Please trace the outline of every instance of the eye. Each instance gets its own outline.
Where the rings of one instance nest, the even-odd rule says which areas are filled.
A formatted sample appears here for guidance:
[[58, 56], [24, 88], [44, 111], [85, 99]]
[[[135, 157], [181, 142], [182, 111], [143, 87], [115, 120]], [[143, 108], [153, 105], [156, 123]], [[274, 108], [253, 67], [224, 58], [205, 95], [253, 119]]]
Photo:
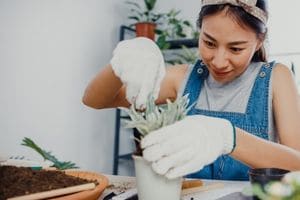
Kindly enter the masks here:
[[232, 47], [230, 48], [232, 52], [237, 53], [241, 52], [243, 49], [243, 48]]
[[216, 47], [216, 44], [208, 40], [203, 40], [203, 41], [207, 47], [212, 48]]

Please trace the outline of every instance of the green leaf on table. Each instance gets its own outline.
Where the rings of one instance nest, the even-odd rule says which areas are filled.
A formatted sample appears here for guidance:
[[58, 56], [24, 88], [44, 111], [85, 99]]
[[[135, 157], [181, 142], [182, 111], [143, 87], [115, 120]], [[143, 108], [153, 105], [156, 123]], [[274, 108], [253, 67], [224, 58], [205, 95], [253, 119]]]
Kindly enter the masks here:
[[41, 148], [36, 144], [29, 138], [25, 137], [22, 141], [21, 145], [29, 147], [33, 149], [43, 157], [45, 161], [46, 160], [50, 161], [53, 163], [53, 167], [55, 167], [58, 169], [62, 170], [74, 168], [78, 168], [75, 163], [73, 163], [70, 161], [64, 162], [66, 161], [60, 161], [54, 156], [49, 152], [46, 151]]

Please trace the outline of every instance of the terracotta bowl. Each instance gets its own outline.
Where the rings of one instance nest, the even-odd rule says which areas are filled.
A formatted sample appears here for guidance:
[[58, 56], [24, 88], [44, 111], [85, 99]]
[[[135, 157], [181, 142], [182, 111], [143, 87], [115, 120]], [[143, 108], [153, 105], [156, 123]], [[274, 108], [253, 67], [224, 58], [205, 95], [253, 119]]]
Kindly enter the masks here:
[[53, 198], [51, 199], [54, 200], [97, 200], [108, 185], [109, 182], [108, 181], [107, 177], [104, 176], [100, 174], [91, 172], [74, 170], [68, 170], [67, 169], [66, 174], [81, 178], [82, 178], [90, 180], [97, 180], [99, 184], [93, 190], [89, 190], [76, 193], [59, 197]]

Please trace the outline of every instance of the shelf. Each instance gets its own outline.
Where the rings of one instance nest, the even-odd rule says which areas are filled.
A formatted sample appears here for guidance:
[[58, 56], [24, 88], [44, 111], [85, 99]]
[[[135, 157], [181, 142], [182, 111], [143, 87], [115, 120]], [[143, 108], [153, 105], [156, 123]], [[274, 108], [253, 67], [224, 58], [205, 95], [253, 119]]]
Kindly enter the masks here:
[[130, 119], [130, 117], [128, 116], [120, 116], [121, 119]]
[[198, 46], [198, 40], [196, 39], [181, 39], [177, 40], [171, 40], [166, 42], [170, 43], [170, 49], [173, 49], [182, 48], [180, 47], [185, 46], [189, 48], [194, 48]]
[[119, 155], [118, 158], [119, 159], [124, 159], [128, 160], [132, 159], [132, 153], [128, 153], [128, 154]]
[[[189, 48], [194, 48], [198, 46], [198, 39], [192, 38], [194, 39], [184, 39], [172, 40], [166, 41], [170, 44], [170, 48], [168, 49], [178, 49], [182, 47], [183, 46], [185, 46]], [[124, 36], [125, 35], [126, 31], [131, 33], [135, 33], [135, 29], [131, 28], [127, 26], [122, 25], [120, 29], [120, 40], [124, 40], [125, 39]]]

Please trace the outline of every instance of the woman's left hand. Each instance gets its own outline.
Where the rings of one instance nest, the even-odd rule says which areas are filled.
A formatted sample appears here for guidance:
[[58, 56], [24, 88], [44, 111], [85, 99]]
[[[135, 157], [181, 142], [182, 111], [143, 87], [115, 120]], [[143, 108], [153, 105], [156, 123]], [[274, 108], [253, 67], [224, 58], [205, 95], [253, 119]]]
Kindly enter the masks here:
[[152, 162], [152, 169], [159, 174], [164, 175], [170, 179], [183, 176], [200, 170], [206, 165], [211, 163], [223, 154], [228, 154], [232, 152], [235, 146], [235, 129], [230, 121], [224, 119], [211, 117], [200, 115], [186, 116], [184, 119], [173, 124], [152, 132], [142, 139], [141, 146], [144, 149], [143, 156], [146, 160]]

